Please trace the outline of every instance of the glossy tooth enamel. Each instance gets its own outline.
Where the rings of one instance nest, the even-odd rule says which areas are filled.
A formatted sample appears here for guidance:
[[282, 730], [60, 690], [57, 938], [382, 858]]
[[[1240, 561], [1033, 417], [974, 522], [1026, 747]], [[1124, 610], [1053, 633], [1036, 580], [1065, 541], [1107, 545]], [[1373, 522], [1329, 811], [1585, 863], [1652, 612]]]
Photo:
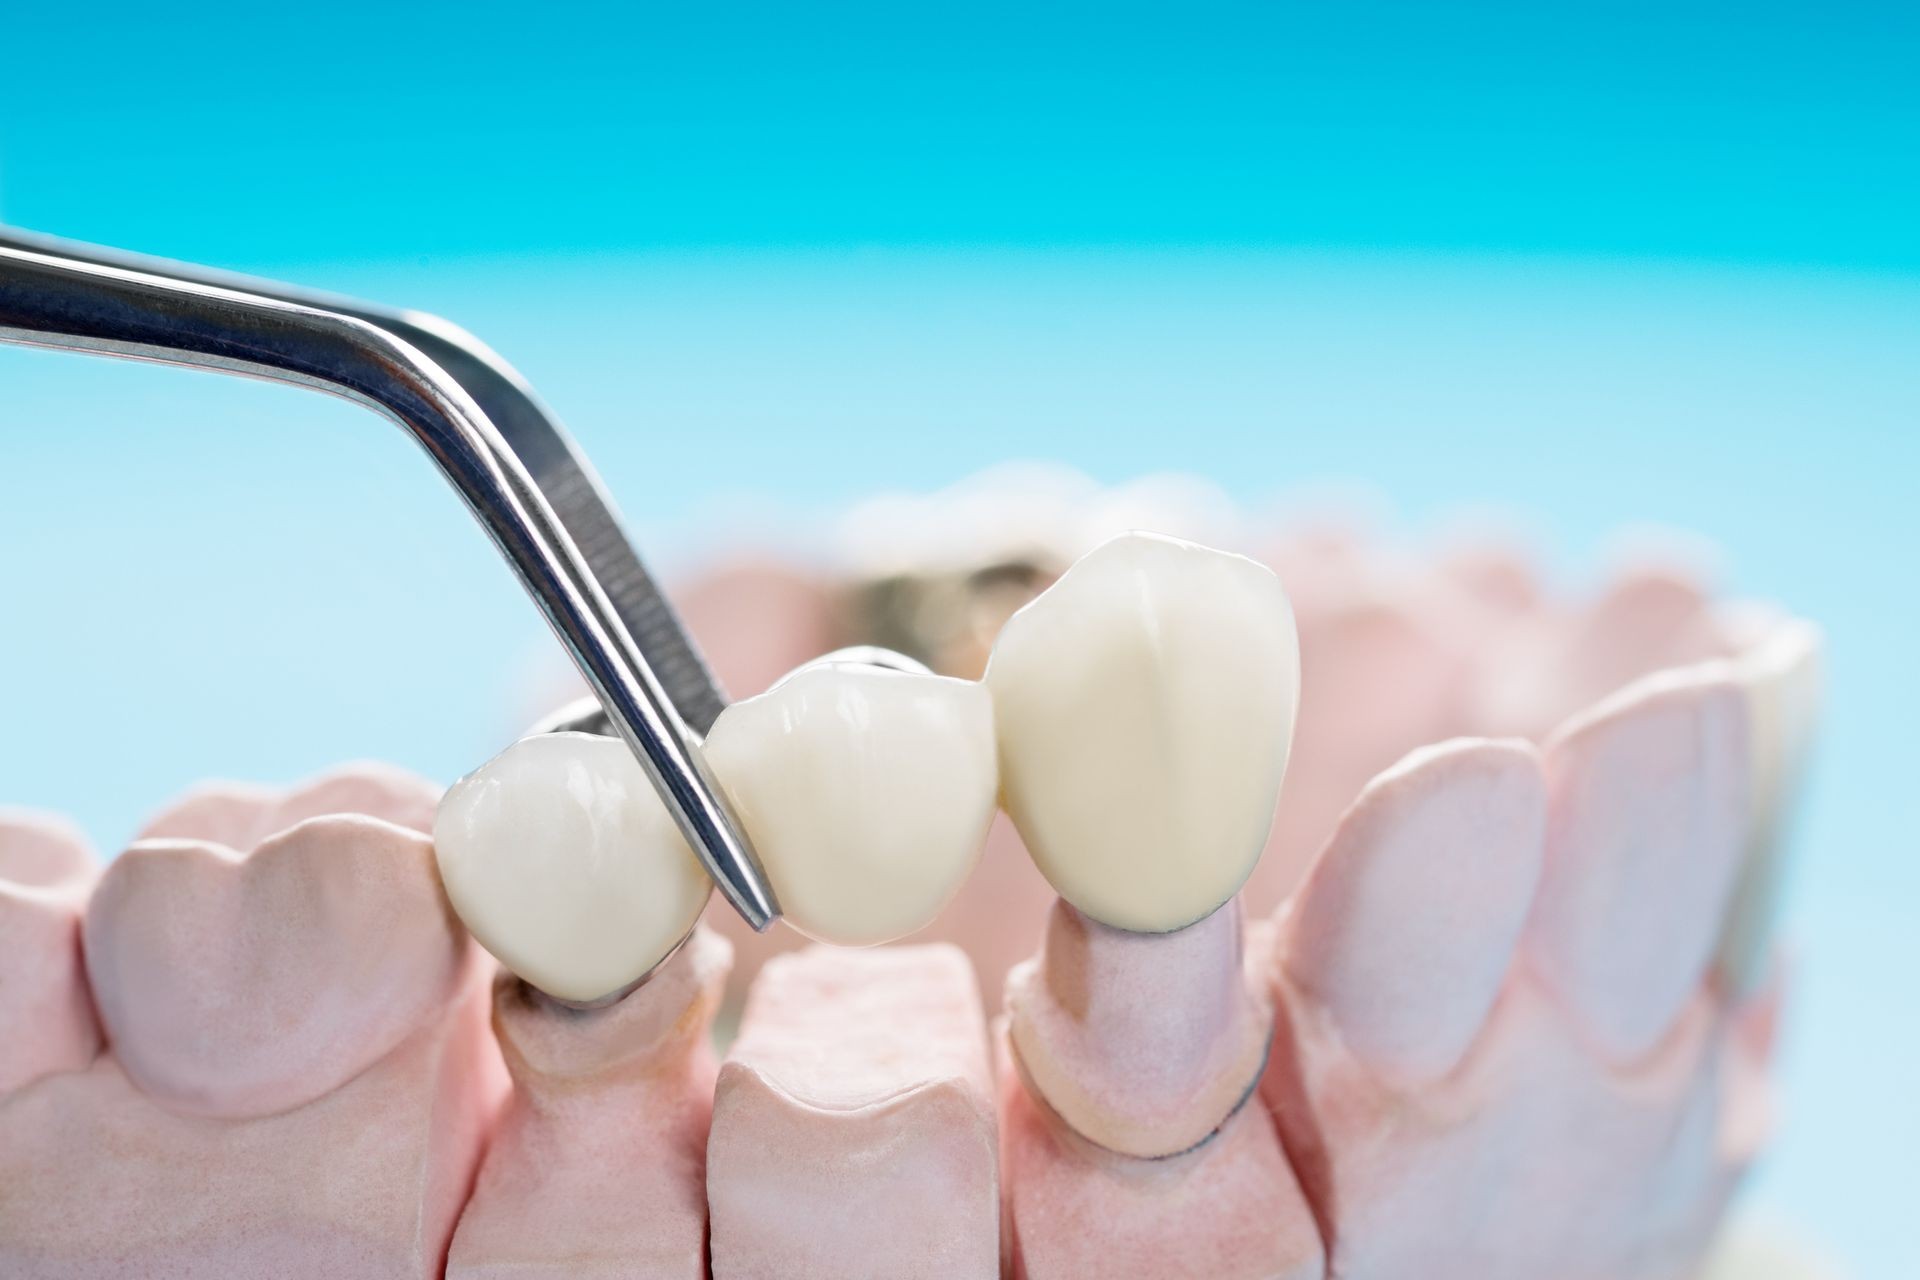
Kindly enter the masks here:
[[709, 896], [711, 883], [624, 741], [582, 733], [554, 733], [523, 739], [450, 788], [437, 811], [434, 835], [440, 870], [450, 901], [474, 937], [508, 968], [540, 990], [565, 1000], [592, 1001], [614, 993], [648, 972], [689, 932]]
[[1004, 626], [987, 671], [998, 730], [1004, 804], [1042, 872], [1060, 895], [1090, 917], [1123, 929], [1160, 933], [1192, 924], [1227, 902], [1250, 874], [1266, 841], [1288, 756], [1300, 689], [1298, 647], [1289, 600], [1273, 572], [1251, 560], [1153, 534], [1127, 534], [1095, 549]]
[[929, 923], [955, 894], [977, 862], [995, 808], [997, 779], [991, 699], [977, 682], [863, 666], [827, 663], [801, 669], [762, 695], [733, 704], [718, 718], [706, 742], [706, 755], [756, 848], [788, 923], [812, 938], [843, 945], [879, 944], [907, 936]]

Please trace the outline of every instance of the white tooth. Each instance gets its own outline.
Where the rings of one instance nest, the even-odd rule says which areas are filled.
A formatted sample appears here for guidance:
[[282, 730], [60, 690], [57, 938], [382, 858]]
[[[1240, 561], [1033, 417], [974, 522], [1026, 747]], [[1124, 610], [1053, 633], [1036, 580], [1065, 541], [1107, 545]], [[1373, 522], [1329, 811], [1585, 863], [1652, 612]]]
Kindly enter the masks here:
[[452, 905], [475, 938], [508, 968], [545, 993], [567, 1000], [592, 1001], [617, 991], [650, 970], [690, 930], [709, 896], [711, 883], [624, 741], [580, 733], [556, 733], [524, 738], [451, 787], [440, 803], [433, 830], [440, 872]]
[[903, 937], [928, 924], [954, 895], [977, 862], [995, 808], [997, 780], [991, 701], [980, 684], [940, 676], [831, 664], [803, 668], [761, 695], [733, 704], [720, 715], [706, 741], [706, 756], [753, 842], [788, 923], [813, 938], [843, 945], [878, 944]]
[[1004, 803], [1039, 867], [1062, 897], [1092, 918], [1129, 931], [1168, 931], [1204, 918], [1232, 896], [1252, 871], [1267, 838], [1290, 747], [1299, 690], [1298, 649], [1291, 608], [1275, 574], [1252, 560], [1160, 536], [1130, 533], [1096, 548], [1004, 626], [986, 673], [998, 727]]
[[1735, 994], [1745, 994], [1763, 977], [1774, 930], [1785, 849], [1822, 698], [1821, 631], [1806, 621], [1775, 619], [1761, 639], [1733, 661], [1747, 690], [1752, 751], [1752, 819], [1748, 845], [1718, 957], [1719, 968]]

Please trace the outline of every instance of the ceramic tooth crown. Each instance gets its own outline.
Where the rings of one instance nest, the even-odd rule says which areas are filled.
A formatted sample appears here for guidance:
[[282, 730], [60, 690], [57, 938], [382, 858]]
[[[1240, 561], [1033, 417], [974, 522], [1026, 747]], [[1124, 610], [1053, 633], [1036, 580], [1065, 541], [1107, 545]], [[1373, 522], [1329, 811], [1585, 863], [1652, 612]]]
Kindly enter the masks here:
[[727, 707], [708, 736], [706, 754], [760, 856], [788, 924], [814, 938], [847, 946], [889, 942], [914, 933], [935, 918], [976, 865], [995, 806], [997, 787], [992, 704], [984, 688], [970, 681], [849, 665], [827, 665], [801, 669], [764, 694]]
[[445, 891], [472, 935], [513, 972], [552, 996], [586, 1003], [618, 991], [651, 970], [690, 931], [710, 893], [711, 883], [624, 740], [577, 733], [555, 733], [523, 739], [448, 789], [434, 822], [434, 842]]
[[1157, 933], [1190, 925], [1225, 903], [1249, 876], [1265, 844], [1290, 747], [1299, 689], [1298, 645], [1287, 597], [1272, 571], [1248, 559], [1159, 536], [1129, 533], [1092, 551], [1004, 626], [985, 675], [997, 716], [1004, 802], [1037, 864], [1062, 897], [1093, 918], [1120, 928]]

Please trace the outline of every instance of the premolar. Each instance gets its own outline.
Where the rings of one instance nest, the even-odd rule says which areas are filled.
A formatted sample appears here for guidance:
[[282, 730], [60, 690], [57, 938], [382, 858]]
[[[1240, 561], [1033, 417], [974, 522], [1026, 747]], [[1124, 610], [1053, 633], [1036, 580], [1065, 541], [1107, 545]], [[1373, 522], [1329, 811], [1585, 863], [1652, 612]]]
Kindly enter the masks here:
[[811, 937], [845, 946], [895, 941], [926, 926], [950, 900], [977, 863], [995, 808], [997, 783], [992, 704], [983, 686], [969, 681], [855, 665], [828, 664], [801, 669], [760, 696], [731, 705], [715, 723], [706, 745], [708, 759], [754, 843], [789, 924]]
[[649, 972], [691, 931], [712, 886], [628, 746], [622, 740], [579, 733], [554, 733], [523, 739], [449, 789], [439, 808], [433, 830], [441, 876], [455, 909], [474, 937], [507, 967], [542, 991], [564, 1000], [592, 1001], [616, 992]]
[[1036, 862], [1060, 895], [1093, 919], [1134, 932], [1165, 932], [1195, 923], [1229, 900], [1251, 872], [1264, 846], [1288, 757], [1299, 691], [1298, 649], [1291, 609], [1276, 575], [1253, 560], [1154, 535], [1128, 534], [1098, 547], [1004, 626], [985, 675], [998, 723], [1004, 802]]

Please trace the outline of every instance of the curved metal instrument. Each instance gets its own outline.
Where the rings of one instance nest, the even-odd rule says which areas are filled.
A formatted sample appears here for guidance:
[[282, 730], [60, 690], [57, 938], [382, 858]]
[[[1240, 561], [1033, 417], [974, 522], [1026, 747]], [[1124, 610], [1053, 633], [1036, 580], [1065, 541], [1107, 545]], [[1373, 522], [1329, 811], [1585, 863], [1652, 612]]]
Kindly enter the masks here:
[[755, 930], [764, 930], [779, 914], [777, 902], [748, 840], [701, 758], [699, 742], [727, 701], [676, 616], [639, 560], [599, 483], [560, 425], [507, 363], [458, 327], [423, 313], [395, 311], [199, 268], [0, 229], [0, 341], [154, 361], [281, 381], [341, 395], [394, 419], [422, 446], [486, 530], [564, 644], [616, 732], [627, 741], [724, 895]]

